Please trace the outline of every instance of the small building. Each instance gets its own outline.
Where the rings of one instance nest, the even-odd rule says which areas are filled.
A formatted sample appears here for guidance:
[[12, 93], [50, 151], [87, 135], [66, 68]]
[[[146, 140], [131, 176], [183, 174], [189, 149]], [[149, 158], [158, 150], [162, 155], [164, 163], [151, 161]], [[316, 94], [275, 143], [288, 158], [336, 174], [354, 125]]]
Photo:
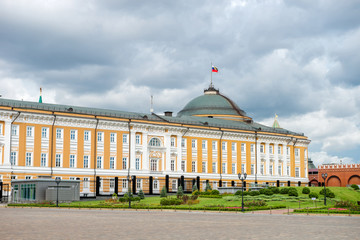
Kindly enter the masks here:
[[308, 170], [309, 186], [321, 186], [319, 182], [318, 169], [313, 163], [313, 162], [310, 157], [308, 160]]
[[62, 180], [59, 184], [59, 186], [56, 185], [55, 179], [49, 178], [39, 178], [37, 179], [13, 180], [11, 184], [12, 190], [11, 196], [12, 202], [38, 202], [47, 200], [48, 201], [56, 201], [57, 197], [57, 186], [59, 189], [58, 195], [59, 197], [59, 201], [75, 201], [80, 200], [80, 180]]

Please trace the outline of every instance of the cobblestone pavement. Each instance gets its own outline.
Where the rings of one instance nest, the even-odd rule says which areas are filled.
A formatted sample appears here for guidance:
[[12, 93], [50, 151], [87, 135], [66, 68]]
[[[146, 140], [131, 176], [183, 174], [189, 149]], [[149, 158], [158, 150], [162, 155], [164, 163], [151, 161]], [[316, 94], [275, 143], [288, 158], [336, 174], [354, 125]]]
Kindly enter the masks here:
[[125, 239], [256, 239], [359, 239], [360, 233], [360, 218], [344, 216], [308, 216], [269, 214], [234, 213], [169, 211], [152, 211], [102, 210], [31, 208], [0, 208], [1, 223], [0, 228], [0, 239]]

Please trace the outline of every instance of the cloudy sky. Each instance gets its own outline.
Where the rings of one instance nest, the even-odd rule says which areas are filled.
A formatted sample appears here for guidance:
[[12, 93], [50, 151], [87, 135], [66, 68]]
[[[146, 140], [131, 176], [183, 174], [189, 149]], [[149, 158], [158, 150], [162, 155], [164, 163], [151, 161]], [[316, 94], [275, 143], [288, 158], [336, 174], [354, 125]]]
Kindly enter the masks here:
[[309, 152], [316, 165], [325, 162], [360, 162], [360, 2], [347, 0], [291, 1], [272, 0], [194, 1], [185, 0], [179, 1], [157, 0], [148, 1], [122, 0], [81, 1], [77, 0], [0, 0], [0, 93], [3, 98], [37, 101], [39, 96], [39, 87], [43, 88], [43, 102], [115, 109], [148, 113], [150, 96], [154, 94], [154, 109], [158, 113], [168, 110], [178, 112], [191, 99], [202, 94], [204, 88], [209, 86], [211, 62], [219, 68], [219, 73], [213, 75], [215, 87], [232, 99], [256, 121], [271, 125], [276, 112], [282, 128], [305, 133], [312, 141]]

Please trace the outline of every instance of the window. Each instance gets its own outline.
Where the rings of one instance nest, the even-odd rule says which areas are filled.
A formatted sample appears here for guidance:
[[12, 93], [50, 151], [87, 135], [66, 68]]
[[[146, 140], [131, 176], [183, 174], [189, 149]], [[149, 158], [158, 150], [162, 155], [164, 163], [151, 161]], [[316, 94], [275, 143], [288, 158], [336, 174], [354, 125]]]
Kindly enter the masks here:
[[173, 137], [171, 137], [171, 147], [175, 147], [175, 138]]
[[273, 165], [270, 165], [269, 167], [269, 171], [270, 175], [273, 175]]
[[75, 166], [75, 155], [71, 154], [70, 157], [70, 168], [74, 168]]
[[30, 176], [27, 176], [24, 178], [28, 180], [31, 179], [33, 178]]
[[123, 143], [128, 143], [128, 134], [123, 134]]
[[11, 152], [11, 156], [10, 161], [11, 165], [15, 166], [17, 163], [17, 152]]
[[260, 146], [260, 153], [264, 153], [264, 145], [262, 143]]
[[282, 175], [282, 167], [280, 166], [278, 166], [278, 175]]
[[272, 154], [273, 154], [273, 145], [269, 145], [269, 153]]
[[55, 159], [55, 167], [61, 167], [61, 154], [56, 154]]
[[12, 136], [17, 136], [18, 134], [18, 125], [12, 125], [12, 128], [11, 132]]
[[217, 141], [212, 141], [212, 148], [213, 150], [217, 150]]
[[89, 168], [89, 156], [85, 155], [83, 158], [83, 168]]
[[175, 160], [171, 160], [171, 171], [175, 171]]
[[285, 148], [287, 149], [287, 155], [290, 155], [290, 147]]
[[127, 184], [128, 186], [127, 182], [128, 183], [127, 179], [122, 179], [122, 185], [123, 191], [126, 190], [127, 190]]
[[246, 147], [245, 143], [241, 143], [241, 152], [246, 152]]
[[97, 141], [99, 142], [103, 142], [103, 132], [98, 132], [97, 135]]
[[115, 143], [116, 141], [116, 133], [110, 133], [110, 141], [111, 143]]
[[227, 182], [223, 182], [222, 185], [223, 187], [227, 187]]
[[90, 141], [90, 132], [88, 131], [84, 131], [84, 141], [86, 142]]
[[77, 138], [77, 130], [70, 130], [70, 140], [71, 140], [75, 141]]
[[47, 154], [45, 153], [41, 153], [41, 167], [46, 167], [47, 163]]
[[110, 189], [114, 189], [115, 185], [115, 179], [110, 179], [109, 184]]
[[196, 148], [196, 139], [192, 139], [192, 148]]
[[161, 145], [161, 143], [159, 139], [157, 138], [152, 138], [149, 143], [150, 146], [160, 147]]
[[33, 137], [33, 127], [29, 126], [27, 126], [26, 136], [29, 137]]
[[245, 171], [245, 164], [241, 164], [241, 173], [243, 173], [244, 175]]
[[122, 159], [122, 167], [123, 169], [127, 169], [127, 159], [128, 158], [124, 157]]
[[172, 181], [172, 190], [176, 190], [177, 188], [177, 181], [178, 180], [174, 179]]
[[32, 153], [28, 152], [26, 153], [26, 157], [25, 161], [26, 159], [25, 165], [27, 166], [31, 166], [32, 164]]
[[278, 153], [280, 156], [281, 153], [282, 148], [281, 150], [281, 148], [283, 147], [279, 146], [278, 147]]
[[299, 149], [296, 148], [295, 151], [295, 156], [298, 157], [299, 157], [300, 153], [299, 155]]
[[215, 173], [217, 172], [216, 166], [216, 162], [213, 162], [212, 165], [212, 172]]
[[252, 154], [253, 153], [255, 152], [254, 149], [254, 144], [251, 144], [250, 149]]
[[154, 190], [158, 190], [159, 188], [158, 180], [154, 180], [153, 182], [153, 186]]
[[232, 148], [232, 152], [236, 152], [236, 143], [234, 142], [231, 144]]
[[137, 145], [141, 144], [140, 141], [141, 141], [141, 137], [138, 133], [135, 137], [135, 142]]
[[185, 165], [186, 163], [183, 159], [181, 162], [181, 169], [184, 173], [185, 171]]
[[295, 177], [300, 177], [300, 172], [299, 167], [296, 167], [295, 170]]
[[116, 157], [112, 156], [110, 158], [110, 169], [114, 169], [115, 163], [115, 158]]
[[196, 172], [196, 161], [192, 161], [192, 172]]
[[48, 128], [42, 128], [42, 130], [41, 134], [42, 138], [48, 138]]
[[186, 139], [183, 138], [181, 141], [181, 146], [184, 148], [186, 148]]
[[137, 157], [135, 161], [135, 164], [136, 170], [140, 170], [140, 158]]
[[287, 174], [289, 177], [290, 173], [290, 168], [291, 167], [287, 166]]
[[225, 151], [227, 150], [227, 147], [225, 146], [227, 146], [226, 143], [227, 142], [222, 142], [222, 150]]
[[204, 160], [202, 163], [202, 172], [205, 173], [206, 173], [206, 163]]
[[222, 163], [222, 173], [226, 173], [226, 163]]
[[232, 174], [236, 174], [236, 163], [232, 163]]
[[264, 166], [262, 163], [260, 166], [260, 174], [263, 175], [264, 173]]
[[56, 129], [56, 139], [62, 139], [63, 137], [63, 129]]
[[254, 164], [251, 164], [251, 175], [254, 175], [255, 173], [255, 168]]
[[207, 149], [207, 140], [202, 140], [202, 149]]
[[136, 179], [136, 188], [138, 189], [142, 189], [142, 179]]
[[153, 171], [157, 171], [158, 170], [157, 165], [157, 159], [151, 159], [150, 164], [150, 170]]

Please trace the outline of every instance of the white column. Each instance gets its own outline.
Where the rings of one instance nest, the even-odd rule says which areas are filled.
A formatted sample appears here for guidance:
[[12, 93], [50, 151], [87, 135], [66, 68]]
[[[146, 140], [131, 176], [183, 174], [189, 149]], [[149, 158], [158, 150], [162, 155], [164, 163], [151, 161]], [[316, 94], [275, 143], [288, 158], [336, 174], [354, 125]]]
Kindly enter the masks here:
[[4, 132], [5, 141], [4, 150], [4, 166], [10, 166], [10, 157], [11, 151], [10, 147], [11, 137], [11, 122], [9, 121], [5, 121]]
[[181, 135], [177, 135], [177, 164], [176, 171], [180, 171], [181, 169], [182, 153], [182, 144], [181, 146], [182, 141], [182, 137]]
[[266, 169], [265, 174], [268, 175], [270, 174], [270, 163], [269, 148], [269, 143], [265, 143], [265, 153], [264, 151], [265, 156], [265, 160], [266, 164], [265, 169]]
[[130, 160], [130, 170], [135, 170], [136, 168], [135, 164], [136, 154], [135, 150], [136, 148], [135, 143], [136, 145], [135, 132], [131, 132], [130, 135], [131, 135], [130, 138], [130, 150], [129, 148], [130, 157], [129, 162]]
[[143, 152], [142, 157], [143, 155], [142, 164], [142, 169], [145, 170], [149, 170], [149, 160], [148, 143], [148, 134], [145, 132], [143, 132], [142, 139]]
[[279, 162], [278, 155], [278, 144], [276, 143], [274, 143], [274, 150], [273, 148], [274, 152], [275, 166], [275, 172], [274, 176], [275, 175], [279, 176], [278, 171]]
[[166, 148], [165, 152], [164, 156], [165, 154], [165, 158], [163, 162], [163, 164], [166, 160], [166, 167], [165, 165], [166, 169], [164, 170], [168, 171], [171, 171], [171, 165], [170, 167], [171, 157], [171, 136], [170, 134], [166, 134], [164, 138], [164, 147]]

